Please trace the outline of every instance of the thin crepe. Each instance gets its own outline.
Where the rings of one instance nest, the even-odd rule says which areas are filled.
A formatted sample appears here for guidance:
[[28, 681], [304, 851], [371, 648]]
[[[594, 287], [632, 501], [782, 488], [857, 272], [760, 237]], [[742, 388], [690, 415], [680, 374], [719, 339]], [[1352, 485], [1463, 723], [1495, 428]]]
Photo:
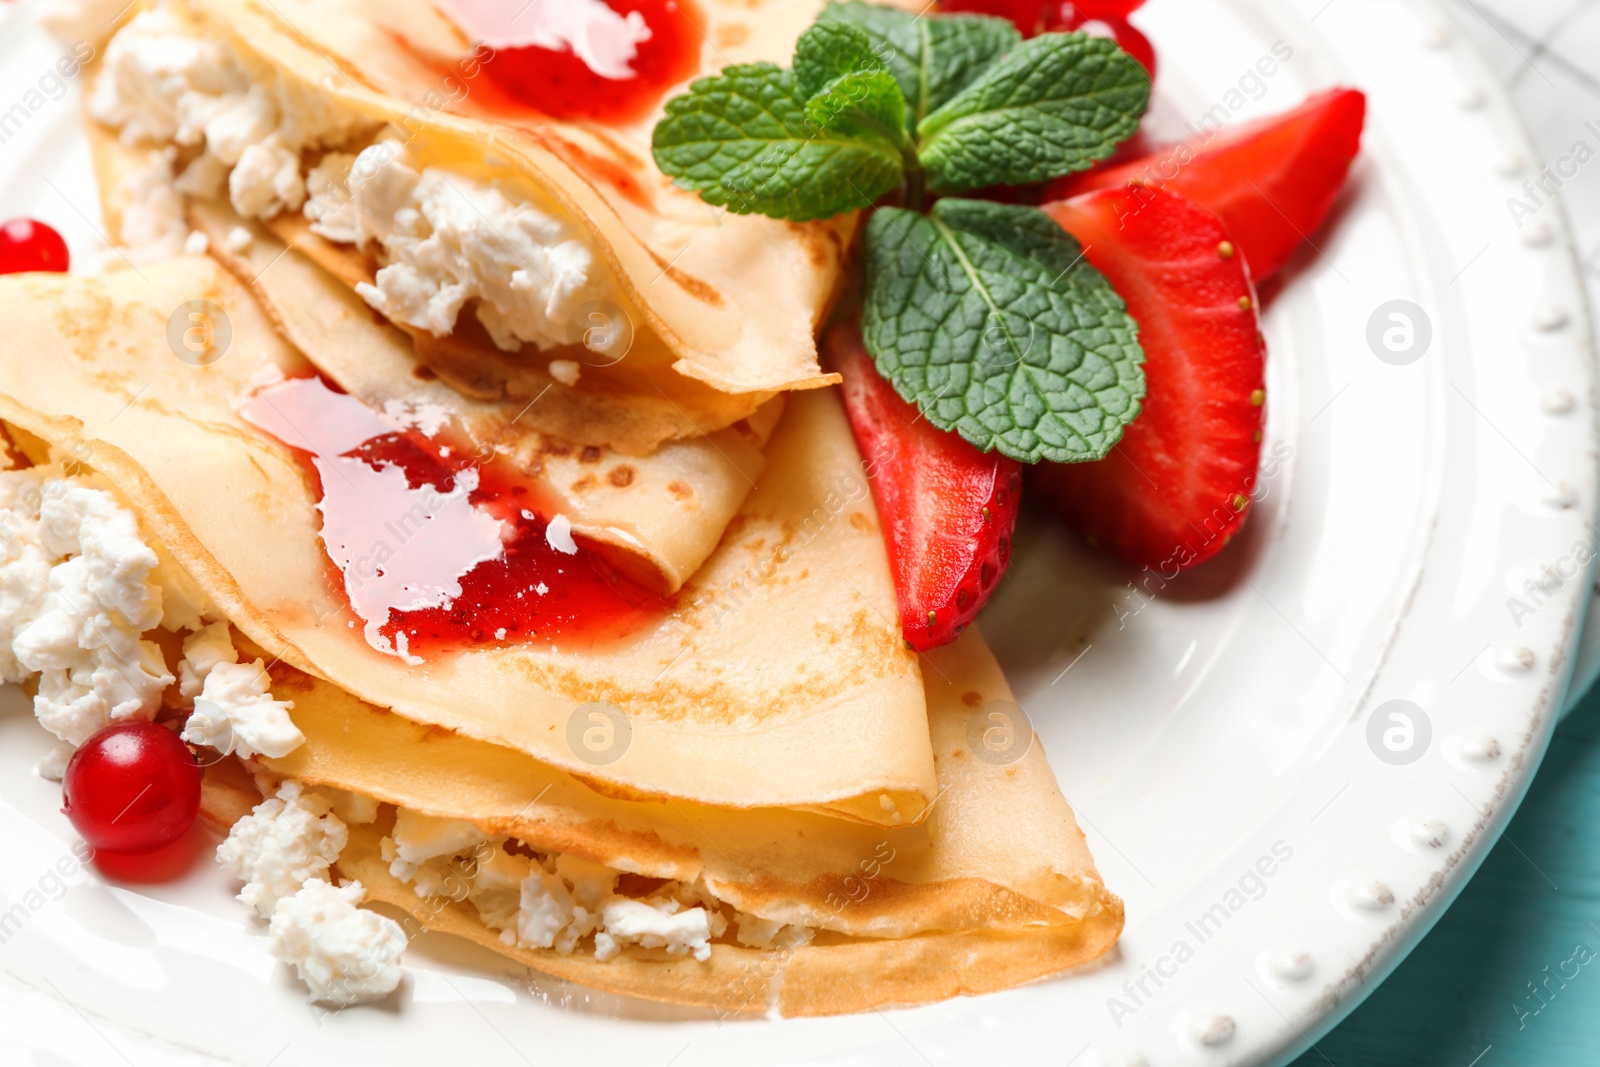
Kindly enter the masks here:
[[[835, 381], [818, 366], [814, 335], [839, 285], [859, 220], [854, 214], [802, 225], [710, 209], [693, 194], [676, 188], [656, 168], [649, 149], [654, 116], [627, 128], [555, 121], [528, 110], [511, 116], [484, 103], [495, 95], [481, 79], [464, 77], [457, 65], [473, 44], [426, 0], [192, 0], [189, 5], [206, 33], [224, 38], [288, 78], [396, 130], [416, 162], [481, 172], [498, 168], [518, 175], [577, 222], [612, 269], [631, 307], [676, 357], [676, 371], [726, 393], [761, 393], [817, 387]], [[796, 39], [822, 8], [821, 0], [748, 0], [735, 6], [719, 1], [705, 4], [703, 76], [728, 63], [765, 59], [788, 64]], [[310, 243], [311, 236], [298, 226], [279, 235]]]
[[[218, 258], [253, 289], [282, 334], [328, 378], [378, 411], [393, 402], [451, 418], [477, 454], [498, 454], [544, 487], [553, 507], [570, 517], [579, 533], [614, 549], [607, 557], [622, 572], [652, 589], [674, 594], [706, 560], [763, 469], [762, 452], [783, 405], [781, 396], [738, 425], [685, 440], [657, 440], [658, 421], [634, 399], [592, 396], [547, 380], [545, 389], [523, 400], [479, 400], [440, 382], [416, 376], [409, 341], [395, 329], [376, 320], [360, 299], [308, 260], [220, 204], [200, 204], [192, 209]], [[225, 234], [244, 226], [253, 237], [245, 250], [227, 251]]]
[[[8, 323], [0, 364], [0, 418], [72, 453], [107, 477], [231, 622], [273, 655], [411, 720], [517, 750], [617, 790], [733, 807], [810, 807], [873, 823], [913, 823], [937, 795], [919, 667], [899, 634], [892, 581], [873, 505], [847, 423], [832, 392], [797, 394], [767, 447], [767, 467], [715, 550], [662, 619], [627, 638], [596, 647], [513, 645], [444, 653], [417, 668], [369, 647], [328, 578], [313, 485], [294, 454], [241, 419], [233, 406], [263, 370], [293, 356], [246, 291], [210, 260], [185, 260], [94, 279], [32, 275], [0, 280], [0, 313]], [[195, 367], [174, 357], [166, 335], [173, 311], [189, 299], [209, 299], [228, 310], [233, 347], [211, 366]], [[568, 725], [582, 704], [607, 700], [629, 717], [632, 742], [620, 759], [600, 766], [568, 746]]]
[[[358, 282], [372, 283], [377, 266], [365, 252], [325, 241], [310, 232], [305, 218], [289, 214], [264, 225], [240, 217], [225, 200], [188, 200], [189, 222], [209, 238], [209, 254], [234, 271], [266, 306], [281, 331], [319, 367], [351, 392], [362, 393], [355, 382], [382, 379], [391, 393], [409, 385], [410, 391], [440, 397], [446, 385], [460, 396], [443, 402], [477, 409], [479, 426], [514, 418], [518, 426], [575, 446], [608, 449], [630, 456], [648, 455], [669, 442], [709, 437], [744, 421], [769, 428], [773, 418], [759, 415], [772, 393], [723, 394], [672, 370], [673, 356], [649, 330], [634, 333], [626, 356], [616, 362], [579, 346], [552, 349], [540, 357], [499, 351], [471, 316], [463, 316], [455, 333], [440, 339], [405, 326], [386, 325], [354, 291]], [[149, 150], [126, 144], [87, 116], [86, 127], [104, 217], [111, 232], [119, 235], [130, 198], [149, 194], [135, 177], [148, 163]], [[553, 378], [548, 365], [558, 358], [579, 364], [581, 378], [571, 385]], [[253, 237], [247, 248], [237, 249], [229, 241], [240, 228]], [[731, 466], [743, 463], [745, 449], [725, 446]]]
[[[719, 941], [704, 964], [638, 948], [603, 963], [581, 949], [572, 955], [506, 946], [468, 903], [424, 898], [391, 875], [378, 846], [388, 823], [352, 828], [351, 842], [336, 863], [341, 874], [365, 884], [371, 897], [409, 912], [425, 927], [465, 937], [552, 975], [607, 991], [735, 1013], [777, 1010], [787, 1016], [835, 1014], [993, 991], [1068, 969], [1103, 954], [1115, 941], [1123, 920], [1122, 902], [1104, 887], [1071, 812], [1036, 741], [1013, 763], [980, 759], [969, 743], [971, 721], [991, 701], [1009, 701], [1012, 694], [977, 630], [930, 657], [926, 697], [941, 798], [927, 821], [916, 827], [875, 827], [792, 811], [729, 811], [684, 801], [666, 804], [615, 799], [521, 753], [418, 726], [283, 666], [273, 669], [273, 692], [295, 702], [295, 718], [308, 741], [286, 759], [267, 761], [272, 772], [311, 784], [346, 789], [424, 814], [470, 820], [486, 833], [513, 837], [540, 851], [567, 853], [646, 877], [704, 883], [718, 899], [769, 920], [810, 926], [819, 936], [798, 950], [761, 950]], [[206, 801], [224, 823], [239, 816], [246, 804], [224, 794]]]

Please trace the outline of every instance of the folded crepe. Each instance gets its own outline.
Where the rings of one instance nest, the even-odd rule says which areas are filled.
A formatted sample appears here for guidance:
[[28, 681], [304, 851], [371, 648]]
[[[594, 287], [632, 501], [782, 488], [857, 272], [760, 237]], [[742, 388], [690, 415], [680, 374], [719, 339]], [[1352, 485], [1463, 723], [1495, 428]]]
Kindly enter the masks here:
[[[659, 109], [623, 124], [553, 120], [530, 103], [513, 105], [487, 72], [498, 57], [426, 0], [161, 0], [126, 24], [108, 46], [88, 99], [89, 112], [129, 145], [167, 150], [163, 164], [181, 192], [228, 197], [245, 213], [261, 219], [414, 336], [424, 360], [491, 390], [544, 367], [543, 356], [592, 341], [587, 320], [595, 305], [614, 307], [636, 328], [634, 350], [614, 364], [591, 359], [583, 377], [665, 393], [698, 419], [700, 433], [737, 422], [773, 393], [833, 382], [817, 365], [814, 334], [838, 287], [857, 218], [798, 224], [714, 211], [661, 175], [650, 154], [650, 132]], [[738, 5], [681, 3], [669, 17], [691, 21], [696, 54], [681, 82], [735, 62], [788, 61], [797, 38], [822, 7], [820, 0], [749, 0]], [[440, 259], [452, 259], [455, 275], [434, 278]], [[397, 223], [407, 207], [430, 224]], [[462, 292], [476, 303], [482, 326], [472, 323]], [[417, 253], [416, 237], [440, 236]]]
[[[33, 460], [68, 454], [134, 509], [142, 532], [195, 583], [207, 617], [227, 620], [243, 658], [261, 657], [304, 742], [276, 759], [218, 762], [207, 772], [206, 813], [231, 826], [284, 780], [334, 798], [350, 823], [335, 869], [425, 927], [466, 937], [550, 974], [601, 989], [732, 1013], [830, 1014], [991, 991], [1060, 972], [1105, 953], [1122, 926], [1122, 903], [1105, 888], [1037, 742], [1001, 761], [980, 750], [991, 710], [1012, 696], [977, 630], [920, 664], [899, 639], [889, 567], [853, 440], [832, 392], [797, 395], [770, 437], [765, 468], [716, 551], [661, 616], [623, 636], [561, 651], [539, 640], [442, 651], [416, 664], [374, 649], [343, 612], [331, 624], [312, 606], [344, 596], [319, 533], [318, 486], [292, 449], [244, 416], [287, 374], [305, 372], [247, 291], [211, 260], [193, 259], [90, 279], [36, 275], [0, 280], [0, 306], [11, 324], [0, 363], [0, 424]], [[219, 360], [196, 366], [169, 344], [169, 319], [192, 298], [224, 306], [234, 338]], [[592, 722], [627, 735], [620, 759], [597, 762], [572, 737]], [[679, 934], [700, 923], [694, 952]], [[303, 425], [307, 438], [339, 428]]]
[[[920, 820], [937, 794], [918, 664], [899, 634], [892, 582], [872, 503], [847, 424], [832, 394], [799, 394], [768, 444], [758, 487], [743, 499], [716, 549], [681, 590], [621, 637], [499, 642], [443, 650], [416, 666], [369, 639], [374, 620], [356, 612], [357, 567], [336, 568], [324, 539], [318, 484], [298, 452], [247, 419], [240, 404], [292, 367], [299, 355], [280, 340], [250, 294], [210, 260], [192, 259], [89, 279], [29, 275], [0, 280], [0, 308], [10, 325], [0, 369], [0, 418], [61, 449], [88, 455], [232, 624], [275, 657], [415, 722], [507, 747], [630, 795], [669, 796], [722, 806], [811, 808], [884, 825]], [[225, 308], [234, 339], [220, 359], [200, 367], [176, 357], [169, 330], [185, 303], [198, 298]], [[631, 721], [631, 745], [619, 759], [601, 766], [568, 743], [569, 725], [581, 705], [607, 701]], [[303, 427], [313, 438], [342, 427]]]
[[[608, 991], [730, 1013], [837, 1014], [994, 991], [1065, 970], [1103, 954], [1122, 928], [1122, 903], [1105, 888], [1038, 744], [1012, 763], [981, 759], [970, 742], [973, 716], [1011, 693], [976, 629], [929, 659], [927, 709], [940, 793], [932, 813], [918, 826], [882, 828], [786, 809], [731, 810], [680, 800], [665, 803], [617, 798], [516, 751], [428, 729], [355, 700], [339, 689], [283, 666], [273, 669], [274, 692], [295, 701], [294, 717], [308, 742], [285, 759], [266, 761], [275, 774], [372, 798], [410, 813], [471, 823], [489, 837], [488, 852], [463, 849], [431, 872], [447, 886], [453, 877], [462, 890], [429, 892], [394, 874], [391, 814], [354, 828], [336, 867], [378, 899], [410, 914], [423, 927], [468, 938], [554, 976]], [[694, 886], [695, 902], [733, 921], [703, 961], [639, 947], [603, 960], [585, 946], [537, 948], [503, 936], [474, 869], [500, 865], [508, 842], [566, 869], [568, 856], [631, 876], [631, 885], [658, 898]], [[212, 789], [207, 803], [228, 823], [259, 797], [237, 777], [231, 790]]]
[[[627, 576], [657, 591], [675, 594], [715, 549], [727, 525], [762, 472], [764, 448], [785, 402], [781, 396], [769, 401], [745, 420], [704, 436], [662, 440], [659, 398], [582, 393], [548, 382], [536, 393], [493, 399], [476, 398], [447, 383], [415, 375], [409, 341], [393, 327], [376, 320], [356, 296], [305, 257], [220, 203], [205, 203], [191, 210], [219, 260], [253, 289], [282, 335], [331, 381], [379, 411], [393, 404], [456, 424], [475, 454], [497, 454], [543, 488], [551, 507], [570, 517], [576, 532], [610, 549], [606, 557]], [[226, 236], [244, 230], [252, 240], [229, 247]]]

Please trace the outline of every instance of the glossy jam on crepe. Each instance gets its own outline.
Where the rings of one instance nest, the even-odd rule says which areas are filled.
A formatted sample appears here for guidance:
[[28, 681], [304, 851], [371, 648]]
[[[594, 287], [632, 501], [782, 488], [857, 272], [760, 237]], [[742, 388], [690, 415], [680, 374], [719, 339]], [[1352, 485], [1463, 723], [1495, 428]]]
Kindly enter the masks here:
[[657, 106], [667, 91], [698, 73], [706, 20], [688, 0], [534, 0], [518, 10], [512, 5], [456, 0], [441, 6], [460, 21], [464, 31], [495, 49], [484, 69], [485, 79], [504, 93], [506, 110], [530, 109], [560, 120], [625, 124], [642, 120]]
[[296, 377], [257, 389], [242, 405], [242, 416], [306, 458], [318, 485], [323, 545], [339, 574], [346, 601], [364, 623], [365, 636], [374, 647], [416, 662], [443, 648], [579, 636], [592, 638], [625, 634], [665, 611], [667, 602], [615, 573], [597, 552], [572, 537], [566, 516], [547, 515], [533, 484], [493, 460], [451, 445], [436, 426], [431, 434], [378, 413], [354, 397], [330, 389], [319, 377]]

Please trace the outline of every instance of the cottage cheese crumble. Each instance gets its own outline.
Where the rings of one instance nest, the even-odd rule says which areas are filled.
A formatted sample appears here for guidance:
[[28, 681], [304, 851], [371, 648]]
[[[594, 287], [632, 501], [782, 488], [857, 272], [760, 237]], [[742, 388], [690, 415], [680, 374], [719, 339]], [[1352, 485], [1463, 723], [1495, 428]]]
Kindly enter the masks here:
[[[196, 703], [182, 738], [241, 755], [284, 755], [305, 740], [286, 714], [292, 704], [272, 698], [263, 662], [240, 664], [227, 622], [204, 623], [212, 609], [204, 594], [170, 557], [143, 541], [135, 514], [91, 476], [66, 476], [58, 464], [0, 471], [0, 679], [36, 683], [35, 711], [40, 723], [62, 740], [35, 767], [40, 776], [59, 781], [76, 747], [111, 722], [152, 720], [173, 682], [159, 646], [143, 637], [158, 626], [177, 632], [188, 629], [177, 689]], [[376, 818], [376, 800], [338, 791], [333, 801], [290, 780], [235, 826], [218, 850], [219, 861], [247, 882], [239, 896], [272, 922], [272, 951], [298, 970], [316, 1000], [341, 1005], [379, 999], [397, 987], [401, 973], [394, 961], [405, 947], [405, 935], [393, 921], [355, 908], [365, 895], [359, 884], [335, 890], [324, 878], [348, 839], [345, 823], [330, 810], [335, 802], [357, 822]]]
[[737, 923], [736, 939], [742, 945], [767, 949], [802, 943], [810, 938], [811, 930], [744, 914], [717, 900], [702, 883], [668, 882], [642, 899], [621, 895], [616, 890], [622, 872], [569, 854], [527, 855], [506, 852], [507, 838], [488, 837], [466, 822], [425, 817], [401, 809], [392, 836], [383, 840], [383, 852], [395, 877], [412, 885], [419, 897], [444, 897], [473, 904], [485, 926], [498, 932], [503, 943], [570, 955], [589, 938], [597, 960], [615, 959], [627, 946], [664, 950], [668, 955], [709, 960], [712, 942]]
[[177, 4], [165, 4], [139, 13], [114, 35], [105, 50], [102, 70], [88, 98], [90, 116], [119, 131], [124, 143], [204, 149], [176, 179], [181, 190], [203, 195], [228, 170], [227, 187], [234, 208], [247, 217], [268, 217], [284, 210], [299, 210], [307, 197], [300, 161], [304, 150], [340, 144], [376, 128], [372, 120], [332, 103], [326, 95], [280, 78], [267, 65], [250, 63], [227, 42], [202, 38]]
[[[313, 1001], [343, 1006], [380, 1000], [398, 987], [403, 973], [396, 962], [407, 946], [406, 934], [395, 921], [357, 907], [367, 896], [359, 882], [336, 888], [328, 879], [329, 869], [349, 840], [347, 826], [332, 810], [335, 801], [292, 780], [285, 780], [275, 793], [234, 826], [216, 854], [220, 863], [246, 882], [238, 897], [269, 921], [269, 949], [275, 957], [292, 966], [307, 986]], [[358, 816], [376, 810], [376, 801], [333, 790], [345, 809]], [[220, 664], [213, 668], [206, 685], [231, 666], [251, 670], [247, 665]]]
[[314, 231], [333, 240], [364, 246], [376, 242], [386, 263], [372, 284], [360, 284], [357, 290], [370, 305], [393, 320], [441, 336], [451, 333], [465, 304], [476, 300], [478, 317], [498, 347], [514, 351], [526, 342], [542, 349], [599, 338], [575, 312], [585, 304], [615, 296], [615, 283], [575, 225], [536, 203], [530, 193], [434, 167], [414, 168], [412, 159], [390, 142], [379, 142], [355, 156], [328, 157], [309, 177], [314, 196], [305, 211]]
[[275, 957], [293, 966], [309, 991], [311, 1000], [341, 1007], [380, 1000], [392, 993], [401, 982], [403, 972], [396, 961], [407, 946], [406, 935], [396, 921], [356, 906], [366, 898], [365, 888], [357, 881], [338, 887], [319, 879], [307, 881], [296, 893], [281, 900], [271, 917], [269, 948]]
[[209, 746], [223, 753], [249, 758], [258, 754], [281, 759], [305, 742], [304, 736], [287, 715], [294, 702], [276, 699], [270, 692], [270, 678], [261, 659], [249, 664], [217, 663], [207, 672], [202, 692], [195, 700], [194, 709], [180, 738], [192, 744]]
[[225, 620], [205, 625], [186, 637], [183, 644], [183, 658], [179, 666], [180, 695], [191, 700], [200, 695], [210, 671], [221, 663], [238, 663], [238, 655], [232, 639], [230, 625]]
[[[496, 345], [511, 352], [528, 343], [541, 349], [583, 342], [601, 351], [617, 331], [590, 330], [576, 311], [591, 302], [617, 299], [615, 280], [576, 224], [535, 192], [436, 167], [418, 167], [396, 143], [371, 143], [380, 125], [314, 88], [302, 86], [221, 40], [206, 39], [179, 0], [171, 0], [136, 15], [111, 38], [87, 105], [91, 116], [119, 132], [124, 143], [154, 147], [147, 166], [127, 178], [122, 239], [127, 245], [148, 245], [154, 254], [176, 254], [188, 241], [181, 195], [211, 197], [225, 189], [234, 208], [245, 217], [268, 219], [284, 212], [304, 212], [315, 232], [334, 242], [376, 246], [382, 265], [373, 284], [357, 287], [370, 305], [396, 322], [442, 336], [450, 333], [469, 302]], [[360, 155], [332, 150], [307, 171], [306, 155], [367, 143]]]
[[61, 476], [58, 467], [38, 467], [0, 473], [0, 636], [0, 678], [10, 682], [36, 680], [35, 713], [44, 728], [75, 747], [112, 722], [152, 719], [173, 677], [167, 672], [160, 648], [141, 636], [162, 623], [162, 589], [153, 576], [161, 560], [140, 538], [136, 517], [104, 491]]
[[139, 252], [143, 259], [172, 256], [187, 251], [192, 234], [186, 218], [182, 192], [177, 188], [174, 172], [176, 149], [169, 147], [149, 152], [143, 165], [124, 174], [118, 185], [119, 198], [123, 204], [120, 223], [121, 243]]
[[308, 880], [325, 879], [328, 869], [348, 842], [348, 829], [340, 818], [332, 814], [329, 800], [304, 788], [298, 781], [283, 781], [275, 796], [262, 801], [250, 814], [237, 822], [217, 851], [218, 862], [245, 881], [238, 898], [255, 908], [263, 918], [271, 918], [280, 900], [295, 894]]
[[34, 768], [35, 774], [49, 781], [59, 782], [63, 780], [67, 765], [76, 751], [76, 747], [65, 742], [58, 742], [37, 762]]
[[451, 895], [449, 883], [453, 873], [448, 860], [478, 848], [490, 840], [472, 824], [464, 820], [434, 818], [400, 808], [391, 836], [382, 841], [382, 857], [390, 863], [390, 873], [401, 882], [415, 883], [419, 896]]
[[669, 955], [692, 955], [702, 962], [710, 958], [708, 913], [702, 908], [685, 909], [673, 898], [638, 900], [618, 897], [608, 900], [602, 913], [602, 928], [595, 935], [595, 956], [597, 960], [608, 960], [620, 954], [624, 945], [633, 943], [645, 948], [663, 948]]

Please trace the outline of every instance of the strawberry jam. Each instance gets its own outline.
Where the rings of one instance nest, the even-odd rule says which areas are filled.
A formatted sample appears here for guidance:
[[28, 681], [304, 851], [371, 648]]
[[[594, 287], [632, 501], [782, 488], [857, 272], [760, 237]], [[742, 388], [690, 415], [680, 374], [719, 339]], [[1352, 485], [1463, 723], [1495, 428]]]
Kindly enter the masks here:
[[505, 96], [500, 108], [525, 108], [565, 121], [585, 120], [620, 125], [643, 120], [670, 90], [699, 71], [705, 20], [691, 0], [529, 0], [524, 4], [508, 4], [493, 0], [446, 0], [441, 4], [468, 36], [494, 49], [494, 60], [483, 67], [485, 78]]
[[427, 412], [380, 413], [314, 377], [287, 379], [257, 390], [243, 403], [243, 417], [304, 457], [319, 488], [323, 545], [370, 645], [418, 664], [432, 652], [479, 645], [602, 639], [634, 631], [666, 610], [668, 601], [617, 574], [592, 545], [573, 536], [568, 519], [541, 505], [536, 486], [489, 454], [478, 456], [454, 443]]

